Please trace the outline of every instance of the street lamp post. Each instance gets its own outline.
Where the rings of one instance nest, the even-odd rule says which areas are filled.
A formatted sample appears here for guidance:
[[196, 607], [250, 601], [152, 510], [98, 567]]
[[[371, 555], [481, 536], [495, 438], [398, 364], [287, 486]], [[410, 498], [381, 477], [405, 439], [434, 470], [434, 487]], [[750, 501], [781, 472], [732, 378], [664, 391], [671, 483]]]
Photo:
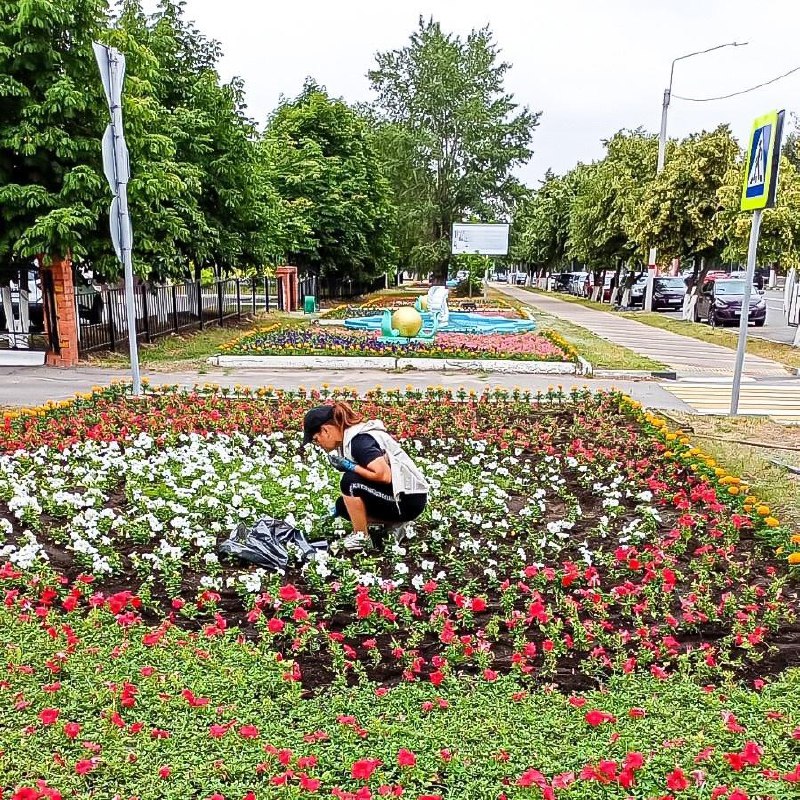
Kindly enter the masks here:
[[[722, 44], [703, 50], [690, 53], [673, 59], [671, 66], [669, 84], [668, 88], [664, 90], [658, 149], [657, 174], [661, 172], [664, 166], [667, 137], [667, 125], [668, 111], [671, 99], [671, 93], [676, 61], [684, 60], [694, 56], [703, 54], [727, 47], [734, 47], [743, 46], [748, 43], [731, 42]], [[649, 252], [648, 265], [648, 277], [646, 289], [644, 309], [648, 311], [652, 311], [653, 282], [657, 255], [656, 247], [651, 247]]]

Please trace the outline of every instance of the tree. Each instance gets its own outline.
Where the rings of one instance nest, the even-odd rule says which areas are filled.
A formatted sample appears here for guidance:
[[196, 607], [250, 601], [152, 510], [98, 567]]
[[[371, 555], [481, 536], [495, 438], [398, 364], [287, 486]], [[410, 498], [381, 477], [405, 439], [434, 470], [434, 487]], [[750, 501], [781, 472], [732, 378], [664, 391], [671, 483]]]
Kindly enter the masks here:
[[323, 88], [308, 80], [297, 100], [282, 102], [269, 121], [262, 154], [270, 167], [277, 189], [286, 206], [287, 217], [295, 217], [294, 227], [289, 233], [292, 243], [288, 250], [291, 260], [299, 266], [325, 276], [334, 275], [356, 278], [378, 274], [390, 268], [391, 244], [386, 232], [392, 215], [389, 186], [383, 174], [374, 138], [366, 119], [340, 100], [331, 99]]
[[[758, 264], [780, 265], [783, 269], [800, 268], [800, 174], [796, 166], [786, 157], [782, 155], [780, 166], [775, 207], [763, 211], [758, 247]], [[726, 245], [722, 255], [724, 259], [742, 263], [746, 262], [752, 216], [752, 211], [739, 211], [745, 165], [741, 158], [729, 171], [724, 184], [718, 193], [721, 223], [725, 233]]]
[[407, 47], [376, 55], [377, 67], [367, 74], [377, 95], [375, 109], [380, 118], [406, 132], [399, 154], [408, 162], [399, 172], [414, 175], [418, 189], [415, 196], [398, 195], [397, 202], [402, 218], [413, 221], [408, 229], [423, 237], [411, 252], [418, 265], [427, 264], [444, 283], [451, 260], [450, 247], [452, 223], [473, 215], [488, 221], [502, 219], [522, 188], [512, 173], [514, 167], [527, 161], [531, 154], [530, 143], [539, 115], [518, 107], [503, 85], [510, 64], [498, 60], [499, 53], [489, 29], [473, 30], [465, 40], [443, 32], [438, 22], [421, 20]]
[[[602, 286], [602, 274], [609, 269], [614, 267], [618, 286], [622, 265], [632, 260], [640, 261], [643, 250], [628, 234], [629, 221], [656, 172], [657, 142], [655, 137], [640, 130], [620, 131], [604, 143], [607, 150], [605, 158], [585, 169], [578, 184], [569, 219], [569, 254], [593, 269], [595, 286]], [[636, 273], [631, 271], [629, 283]]]
[[652, 182], [647, 192], [642, 195], [630, 225], [631, 232], [639, 247], [656, 246], [663, 262], [678, 257], [694, 257], [708, 261], [718, 259], [724, 246], [723, 231], [718, 217], [719, 211], [718, 192], [739, 153], [739, 148], [728, 125], [721, 125], [716, 130], [692, 135], [675, 146], [666, 161], [664, 169]]
[[538, 271], [554, 269], [561, 265], [567, 257], [569, 242], [569, 226], [573, 203], [586, 166], [579, 165], [564, 176], [556, 176], [549, 169], [540, 187], [531, 198], [521, 204], [512, 224], [512, 256], [535, 267]]
[[107, 114], [91, 42], [101, 34], [106, 24], [106, 0], [62, 0], [56, 4], [45, 0], [0, 0], [0, 90], [3, 111], [0, 117], [0, 265], [41, 254], [48, 258], [87, 253], [88, 236], [97, 229], [100, 214], [107, 212], [109, 198], [101, 169], [100, 139]]

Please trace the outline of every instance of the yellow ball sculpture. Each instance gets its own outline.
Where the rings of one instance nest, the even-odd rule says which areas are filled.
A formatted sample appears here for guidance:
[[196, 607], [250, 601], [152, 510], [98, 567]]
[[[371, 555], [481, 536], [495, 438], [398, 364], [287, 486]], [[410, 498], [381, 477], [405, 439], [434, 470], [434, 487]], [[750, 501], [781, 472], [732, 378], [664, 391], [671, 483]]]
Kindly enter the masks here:
[[423, 311], [427, 311], [428, 303], [428, 297], [426, 296], [421, 296], [420, 299], [420, 304]]
[[398, 331], [399, 335], [406, 338], [413, 338], [419, 333], [423, 325], [423, 320], [419, 312], [415, 309], [411, 307], [400, 307], [392, 314], [391, 323], [393, 329]]

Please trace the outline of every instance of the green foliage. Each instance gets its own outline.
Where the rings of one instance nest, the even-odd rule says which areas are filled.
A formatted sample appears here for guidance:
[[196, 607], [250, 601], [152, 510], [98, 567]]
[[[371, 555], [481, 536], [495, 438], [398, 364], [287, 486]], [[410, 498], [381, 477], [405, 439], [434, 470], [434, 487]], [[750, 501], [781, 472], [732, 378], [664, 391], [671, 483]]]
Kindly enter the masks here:
[[80, 255], [87, 253], [87, 236], [94, 230], [102, 207], [107, 205], [103, 192], [99, 139], [103, 129], [102, 112], [104, 103], [91, 43], [106, 26], [106, 3], [102, 0], [63, 0], [57, 4], [43, 0], [0, 0], [0, 172], [0, 263], [38, 254], [61, 255], [70, 250]]
[[529, 159], [531, 138], [539, 115], [519, 108], [503, 85], [510, 64], [498, 60], [498, 50], [488, 27], [470, 33], [465, 39], [443, 32], [439, 22], [421, 20], [407, 47], [377, 54], [377, 67], [368, 74], [377, 95], [376, 113], [385, 124], [383, 153], [389, 153], [389, 170], [400, 215], [397, 226], [398, 250], [405, 261], [402, 265], [421, 272], [432, 268], [443, 281], [450, 265], [451, 224], [472, 215], [488, 221], [502, 218], [523, 190], [511, 170]]
[[267, 164], [276, 189], [283, 201], [287, 218], [291, 218], [288, 249], [291, 262], [324, 275], [346, 274], [352, 277], [372, 276], [388, 269], [392, 245], [386, 231], [392, 216], [389, 185], [382, 171], [377, 145], [366, 118], [340, 100], [330, 98], [322, 87], [309, 80], [297, 99], [283, 102], [270, 119], [262, 146], [261, 159]]
[[677, 257], [696, 256], [710, 260], [719, 258], [724, 247], [724, 233], [719, 214], [718, 192], [740, 151], [728, 125], [721, 125], [716, 130], [692, 135], [677, 145], [666, 159], [664, 170], [655, 178], [634, 209], [629, 228], [632, 237], [641, 247], [656, 246], [662, 263]]

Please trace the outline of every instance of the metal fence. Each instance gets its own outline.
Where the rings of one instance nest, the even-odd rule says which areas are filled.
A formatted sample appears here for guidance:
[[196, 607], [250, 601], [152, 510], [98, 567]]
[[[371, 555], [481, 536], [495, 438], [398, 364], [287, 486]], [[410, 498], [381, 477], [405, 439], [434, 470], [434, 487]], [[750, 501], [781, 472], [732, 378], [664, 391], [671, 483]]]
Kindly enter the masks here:
[[[202, 329], [208, 325], [221, 324], [227, 319], [240, 319], [245, 315], [280, 307], [275, 279], [262, 278], [221, 280], [207, 286], [195, 281], [163, 286], [143, 284], [134, 289], [137, 340], [148, 342], [183, 330]], [[74, 293], [79, 323], [79, 345], [81, 352], [109, 349], [113, 351], [127, 349], [128, 338], [124, 288], [110, 288], [97, 290], [92, 287], [77, 287]]]
[[368, 294], [389, 287], [387, 275], [383, 274], [371, 280], [361, 281], [356, 281], [346, 278], [319, 277], [315, 275], [308, 275], [299, 281], [299, 295], [301, 304], [304, 296], [314, 296], [318, 302], [324, 300], [343, 300]]

